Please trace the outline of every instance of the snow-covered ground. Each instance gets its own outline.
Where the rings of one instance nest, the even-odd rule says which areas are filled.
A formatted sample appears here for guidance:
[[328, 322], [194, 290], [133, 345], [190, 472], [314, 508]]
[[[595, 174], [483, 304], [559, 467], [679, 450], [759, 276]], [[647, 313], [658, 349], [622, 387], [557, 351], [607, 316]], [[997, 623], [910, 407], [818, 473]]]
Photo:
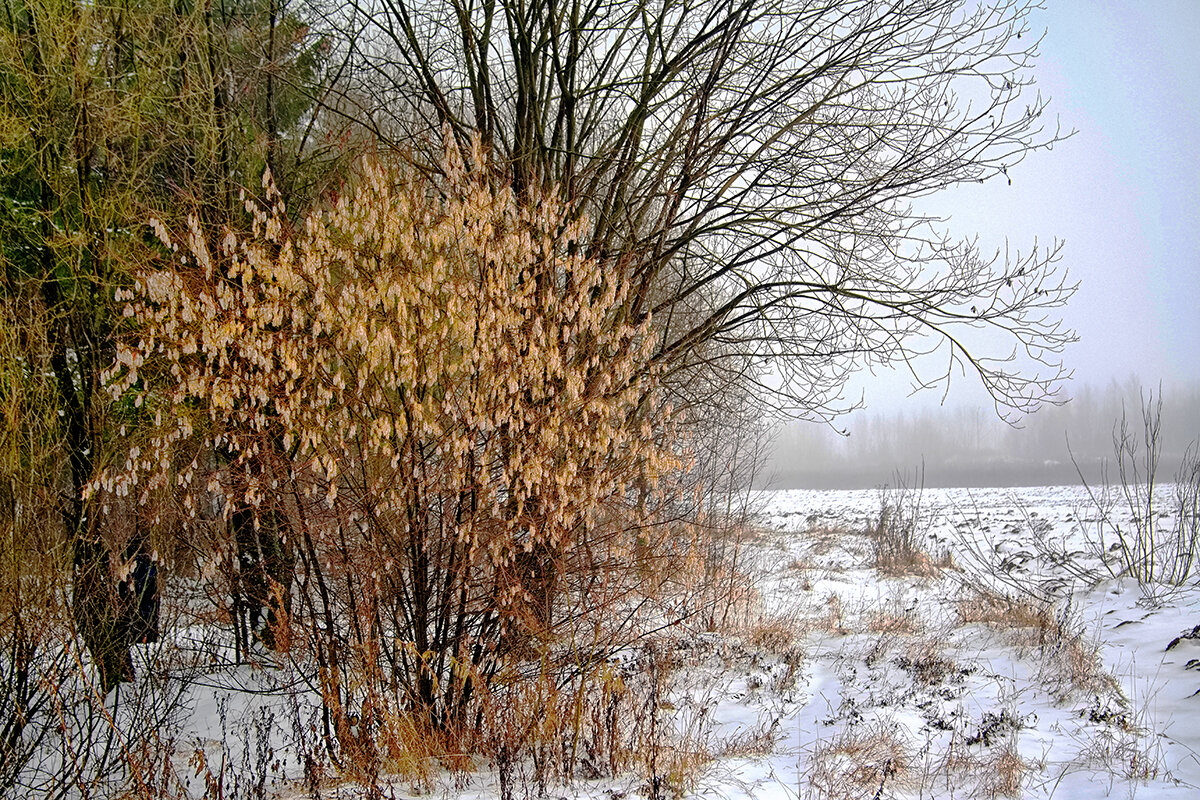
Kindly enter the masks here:
[[1196, 798], [1200, 790], [1200, 639], [1172, 640], [1200, 624], [1200, 591], [1193, 587], [1148, 604], [1135, 582], [1109, 577], [1089, 536], [1095, 533], [1095, 509], [1079, 487], [1036, 487], [1027, 489], [925, 490], [921, 499], [926, 547], [936, 564], [885, 575], [872, 567], [874, 542], [862, 534], [880, 513], [877, 491], [764, 492], [762, 522], [771, 533], [756, 545], [764, 628], [775, 632], [775, 651], [732, 662], [717, 697], [717, 731], [727, 736], [768, 726], [773, 736], [769, 752], [717, 760], [692, 793], [695, 797], [1085, 797]]
[[[876, 540], [866, 533], [878, 522], [881, 495], [875, 491], [778, 491], [759, 494], [758, 531], [741, 546], [757, 601], [739, 622], [718, 633], [679, 626], [664, 645], [674, 668], [665, 716], [697, 756], [670, 789], [693, 798], [976, 798], [1200, 797], [1200, 638], [1179, 637], [1200, 624], [1200, 590], [1194, 585], [1149, 602], [1134, 581], [1110, 577], [1094, 537], [1096, 512], [1079, 487], [1036, 487], [1027, 489], [925, 490], [921, 495], [919, 539], [929, 557], [887, 571], [874, 567]], [[224, 738], [248, 743], [232, 758], [272, 776], [262, 794], [299, 795], [300, 752], [319, 749], [319, 740], [271, 743], [270, 727], [289, 717], [298, 723], [311, 710], [257, 693], [264, 677], [245, 668], [199, 690], [182, 731], [185, 741], [204, 740], [215, 753]], [[496, 778], [482, 771], [436, 779], [425, 787], [391, 784], [383, 796], [472, 800], [499, 796]], [[549, 788], [549, 797], [616, 799], [651, 795], [644, 775]], [[329, 782], [323, 796], [363, 797], [361, 786]], [[1162, 493], [1161, 523], [1170, 523], [1169, 494]], [[901, 507], [915, 499], [891, 496]], [[204, 792], [201, 777], [191, 791]]]

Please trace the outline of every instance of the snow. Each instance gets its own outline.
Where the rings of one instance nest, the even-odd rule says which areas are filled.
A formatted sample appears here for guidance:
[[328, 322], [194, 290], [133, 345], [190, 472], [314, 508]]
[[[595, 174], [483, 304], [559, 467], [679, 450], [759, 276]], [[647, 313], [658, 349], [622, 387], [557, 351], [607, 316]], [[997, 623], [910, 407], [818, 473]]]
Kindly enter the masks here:
[[[693, 796], [814, 797], [969, 797], [1007, 794], [1004, 765], [1018, 764], [1014, 796], [1031, 798], [1117, 796], [1192, 798], [1200, 791], [1200, 639], [1185, 638], [1167, 652], [1168, 643], [1200, 622], [1200, 591], [1193, 585], [1152, 606], [1130, 579], [1113, 580], [1076, 521], [1088, 517], [1088, 496], [1079, 487], [1036, 487], [1013, 490], [925, 490], [922, 502], [934, 520], [924, 535], [930, 552], [947, 551], [960, 566], [931, 575], [882, 575], [872, 568], [865, 530], [879, 511], [877, 492], [785, 491], [762, 493], [762, 522], [776, 534], [766, 545], [759, 585], [767, 616], [810, 621], [815, 628], [797, 641], [804, 654], [804, 688], [777, 707], [782, 735], [757, 769], [723, 774], [719, 761], [693, 792]], [[979, 584], [1013, 596], [1018, 585], [1051, 601], [1067, 633], [1066, 642], [1037, 641], [1034, 632], [961, 620], [954, 607]], [[869, 744], [909, 761], [891, 780], [871, 772]], [[735, 726], [753, 718], [746, 700], [731, 690], [729, 703], [744, 706], [725, 713]], [[1088, 645], [1095, 646], [1099, 662], [1073, 680], [1070, 661], [1087, 655]], [[747, 792], [735, 788], [743, 774], [761, 780]], [[1063, 553], [1073, 554], [1072, 572], [1059, 563]], [[1074, 573], [1100, 580], [1094, 585], [1070, 577]], [[831, 620], [831, 607], [840, 608], [841, 620]]]
[[[1150, 601], [1131, 578], [1113, 578], [1089, 532], [1089, 498], [1080, 487], [1034, 487], [1022, 489], [926, 489], [920, 497], [928, 524], [919, 529], [932, 563], [909, 571], [882, 572], [873, 566], [873, 540], [865, 534], [879, 515], [880, 497], [876, 491], [779, 491], [758, 493], [760, 534], [743, 544], [758, 602], [753, 614], [724, 632], [682, 629], [665, 643], [675, 664], [665, 716], [683, 743], [700, 751], [687, 781], [671, 786], [684, 797], [765, 800], [811, 798], [1131, 797], [1174, 800], [1200, 797], [1200, 636], [1168, 644], [1200, 624], [1200, 589], [1194, 584]], [[208, 769], [243, 782], [231, 796], [305, 796], [303, 753], [319, 753], [318, 708], [303, 692], [281, 690], [282, 673], [242, 666], [208, 673], [191, 687], [180, 735], [186, 753], [197, 742], [208, 755]], [[463, 775], [434, 776], [431, 785], [389, 784], [385, 796], [480, 800], [499, 796], [498, 779], [483, 769]], [[615, 800], [650, 796], [645, 776], [628, 775], [549, 788], [549, 797]], [[361, 787], [324, 775], [322, 797], [366, 797]], [[308, 728], [313, 739], [299, 743], [280, 732]], [[192, 796], [204, 794], [204, 775], [193, 768]]]

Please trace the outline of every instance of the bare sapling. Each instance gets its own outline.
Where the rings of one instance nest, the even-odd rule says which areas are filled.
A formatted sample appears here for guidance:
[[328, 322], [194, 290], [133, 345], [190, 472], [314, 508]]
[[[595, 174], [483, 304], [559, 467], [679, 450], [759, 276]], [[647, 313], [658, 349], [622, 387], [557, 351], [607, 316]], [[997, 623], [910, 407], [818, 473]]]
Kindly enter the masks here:
[[927, 538], [934, 519], [931, 511], [924, 506], [923, 469], [913, 487], [908, 480], [897, 472], [894, 486], [884, 486], [879, 489], [880, 514], [870, 533], [873, 539], [874, 567], [888, 573], [897, 574], [911, 573], [934, 574], [939, 566], [947, 562], [948, 556], [934, 558], [927, 550]]
[[1162, 427], [1162, 392], [1156, 399], [1152, 393], [1141, 402], [1141, 426], [1136, 428], [1124, 411], [1113, 432], [1113, 445], [1119, 480], [1115, 486], [1105, 479], [1096, 489], [1080, 476], [1096, 514], [1092, 537], [1113, 577], [1128, 576], [1136, 580], [1146, 601], [1154, 604], [1193, 579], [1200, 543], [1200, 451], [1194, 441], [1185, 449], [1173, 483], [1164, 486], [1158, 475], [1164, 446]]

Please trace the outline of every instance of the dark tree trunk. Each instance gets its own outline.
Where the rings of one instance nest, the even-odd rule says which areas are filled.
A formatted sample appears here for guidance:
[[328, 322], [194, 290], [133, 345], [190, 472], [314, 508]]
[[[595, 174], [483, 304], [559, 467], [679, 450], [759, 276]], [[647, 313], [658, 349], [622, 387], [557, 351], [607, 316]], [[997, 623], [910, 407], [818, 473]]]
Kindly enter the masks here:
[[89, 367], [95, 359], [91, 338], [85, 334], [86, 324], [67, 309], [68, 303], [62, 295], [56, 262], [50, 247], [42, 247], [43, 269], [48, 278], [43, 285], [43, 298], [47, 308], [59, 314], [49, 328], [50, 363], [57, 389], [67, 457], [68, 476], [60, 508], [72, 556], [73, 574], [72, 609], [76, 624], [97, 670], [101, 689], [105, 695], [121, 681], [133, 679], [133, 669], [128, 640], [123, 634], [113, 576], [110, 552], [98, 534], [95, 520], [90, 516], [83, 492], [91, 476], [96, 445], [88, 381]]
[[277, 635], [280, 626], [290, 613], [292, 582], [294, 571], [294, 556], [281, 533], [278, 513], [242, 506], [232, 513], [231, 520], [237, 550], [238, 562], [234, 602], [240, 646], [245, 653], [254, 637], [273, 651], [283, 646]]

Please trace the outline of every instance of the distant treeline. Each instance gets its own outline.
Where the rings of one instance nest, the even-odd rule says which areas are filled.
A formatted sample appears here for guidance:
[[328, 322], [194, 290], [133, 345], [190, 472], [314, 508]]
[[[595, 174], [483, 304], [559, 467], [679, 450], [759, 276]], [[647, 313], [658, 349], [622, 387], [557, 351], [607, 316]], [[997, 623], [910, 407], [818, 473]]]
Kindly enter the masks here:
[[[1131, 433], [1140, 441], [1145, 437], [1142, 410], [1151, 393], [1133, 378], [1099, 388], [1089, 385], [1073, 386], [1068, 402], [1044, 408], [1015, 427], [1002, 423], [991, 410], [979, 407], [933, 408], [911, 413], [858, 415], [844, 421], [848, 436], [814, 423], [792, 422], [782, 427], [772, 439], [767, 462], [758, 483], [775, 488], [862, 488], [896, 482], [897, 471], [911, 482], [922, 468], [926, 486], [1010, 486], [1078, 483], [1080, 470], [1089, 483], [1102, 480], [1106, 469], [1115, 481], [1114, 433], [1124, 413]], [[1164, 387], [1162, 394], [1159, 479], [1171, 480], [1188, 445], [1200, 436], [1200, 383], [1186, 386]], [[1157, 406], [1160, 391], [1154, 386], [1153, 401]]]

